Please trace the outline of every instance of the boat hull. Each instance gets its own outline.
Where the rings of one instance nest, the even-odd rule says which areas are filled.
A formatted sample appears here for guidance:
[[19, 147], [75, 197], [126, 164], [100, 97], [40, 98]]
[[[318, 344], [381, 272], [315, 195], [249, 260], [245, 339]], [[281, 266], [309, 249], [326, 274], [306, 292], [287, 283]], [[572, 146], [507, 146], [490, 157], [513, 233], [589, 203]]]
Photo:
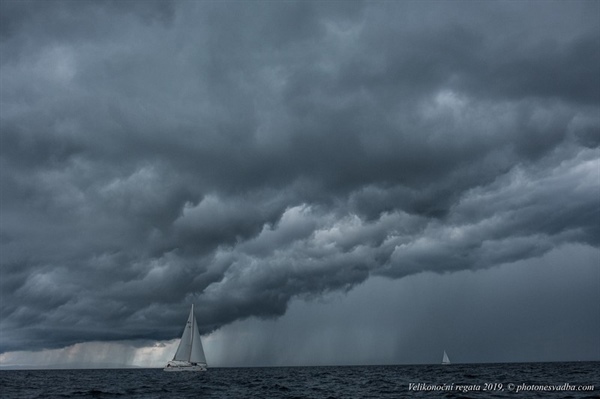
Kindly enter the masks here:
[[163, 369], [163, 371], [172, 372], [184, 372], [188, 371], [195, 372], [206, 371], [207, 369], [206, 365], [202, 363], [193, 363], [178, 361], [170, 361]]
[[170, 372], [200, 372], [207, 371], [207, 368], [203, 366], [177, 366], [175, 367], [165, 367], [164, 366], [163, 371]]

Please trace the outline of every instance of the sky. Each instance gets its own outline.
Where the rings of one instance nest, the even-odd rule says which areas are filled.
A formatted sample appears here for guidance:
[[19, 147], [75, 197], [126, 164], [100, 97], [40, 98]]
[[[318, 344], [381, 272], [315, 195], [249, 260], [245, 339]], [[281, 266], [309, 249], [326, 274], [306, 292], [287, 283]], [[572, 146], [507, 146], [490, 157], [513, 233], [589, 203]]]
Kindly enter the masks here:
[[444, 349], [454, 362], [600, 360], [600, 3], [596, 1], [465, 1], [322, 1], [0, 1], [0, 367], [160, 366], [173, 356], [190, 307], [194, 303], [209, 366], [439, 363]]

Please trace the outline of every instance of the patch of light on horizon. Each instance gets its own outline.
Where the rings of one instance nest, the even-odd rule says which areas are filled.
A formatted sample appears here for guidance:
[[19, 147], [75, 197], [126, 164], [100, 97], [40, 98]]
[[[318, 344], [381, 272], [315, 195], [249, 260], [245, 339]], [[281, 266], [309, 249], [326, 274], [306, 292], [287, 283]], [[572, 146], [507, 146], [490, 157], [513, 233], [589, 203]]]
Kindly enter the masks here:
[[36, 351], [19, 351], [7, 352], [0, 354], [0, 368], [70, 368], [139, 367], [149, 368], [162, 367], [173, 356], [179, 343], [179, 338], [168, 341], [157, 341], [150, 345], [142, 346], [136, 345], [136, 341], [104, 342], [97, 341], [80, 343], [61, 348]]
[[173, 356], [179, 343], [179, 339], [175, 339], [167, 342], [157, 342], [153, 345], [140, 348], [137, 348], [133, 357], [131, 364], [132, 366], [153, 368], [156, 367], [163, 367]]

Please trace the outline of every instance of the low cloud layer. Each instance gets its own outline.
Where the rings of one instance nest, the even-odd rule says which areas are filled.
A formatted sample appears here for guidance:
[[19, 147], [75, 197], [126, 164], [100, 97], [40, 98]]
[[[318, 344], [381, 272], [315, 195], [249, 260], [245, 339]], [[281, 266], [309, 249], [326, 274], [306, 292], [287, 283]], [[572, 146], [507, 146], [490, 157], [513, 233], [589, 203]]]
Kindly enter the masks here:
[[567, 244], [600, 246], [600, 112], [600, 29], [597, 2], [518, 2], [470, 3], [355, 2], [349, 3], [72, 2], [2, 1], [0, 14], [1, 88], [1, 351], [60, 347], [86, 341], [176, 338], [188, 304], [195, 303], [204, 334], [250, 316], [269, 318], [284, 315], [291, 298], [312, 298], [328, 292], [350, 290], [373, 275], [396, 279], [427, 271], [440, 273], [487, 268], [538, 257]]

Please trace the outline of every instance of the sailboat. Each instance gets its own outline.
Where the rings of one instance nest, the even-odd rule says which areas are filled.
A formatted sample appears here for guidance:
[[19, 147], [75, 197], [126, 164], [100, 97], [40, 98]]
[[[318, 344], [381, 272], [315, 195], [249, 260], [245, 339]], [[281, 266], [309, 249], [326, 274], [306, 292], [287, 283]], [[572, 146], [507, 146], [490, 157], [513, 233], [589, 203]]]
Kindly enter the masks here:
[[447, 365], [451, 364], [448, 356], [445, 350], [444, 350], [442, 362], [442, 365]]
[[177, 350], [172, 360], [167, 363], [163, 370], [166, 371], [207, 371], [207, 365], [194, 313], [194, 306], [192, 305], [189, 316]]

